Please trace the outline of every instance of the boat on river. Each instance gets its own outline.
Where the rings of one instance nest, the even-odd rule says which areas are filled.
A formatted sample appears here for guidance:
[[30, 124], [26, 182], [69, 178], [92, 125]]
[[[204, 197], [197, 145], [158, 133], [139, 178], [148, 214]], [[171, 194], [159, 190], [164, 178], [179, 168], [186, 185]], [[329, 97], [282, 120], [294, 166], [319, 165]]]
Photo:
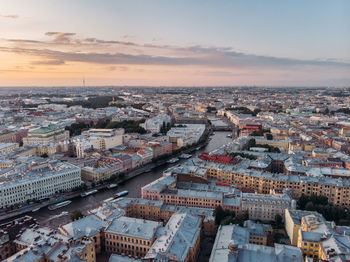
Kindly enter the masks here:
[[55, 210], [63, 207], [68, 205], [72, 203], [72, 201], [70, 200], [66, 200], [68, 201], [64, 201], [53, 205], [51, 205], [47, 208], [52, 211], [53, 210]]

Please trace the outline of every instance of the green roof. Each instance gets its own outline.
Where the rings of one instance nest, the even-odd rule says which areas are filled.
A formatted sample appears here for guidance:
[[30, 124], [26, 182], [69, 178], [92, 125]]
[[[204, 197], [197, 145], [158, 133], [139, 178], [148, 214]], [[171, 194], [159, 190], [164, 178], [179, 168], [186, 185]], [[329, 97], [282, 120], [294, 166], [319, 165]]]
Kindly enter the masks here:
[[60, 129], [58, 126], [54, 125], [50, 125], [45, 127], [41, 127], [38, 129], [32, 130], [31, 133], [47, 133]]

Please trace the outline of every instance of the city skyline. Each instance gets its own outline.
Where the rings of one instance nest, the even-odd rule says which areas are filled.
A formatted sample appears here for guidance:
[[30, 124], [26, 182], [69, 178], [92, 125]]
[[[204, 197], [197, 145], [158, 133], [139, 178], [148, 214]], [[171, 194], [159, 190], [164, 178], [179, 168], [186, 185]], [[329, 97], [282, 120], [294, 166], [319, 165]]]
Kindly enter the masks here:
[[84, 77], [87, 85], [154, 86], [224, 86], [251, 85], [278, 86], [346, 86], [350, 84], [350, 19], [347, 15], [350, 5], [348, 1], [295, 1], [286, 3], [277, 1], [239, 1], [232, 3], [228, 1], [204, 1], [200, 3], [180, 1], [147, 2], [135, 1], [105, 1], [101, 4], [94, 1], [59, 1], [55, 2], [37, 1], [4, 1], [0, 14], [0, 86], [81, 86]]

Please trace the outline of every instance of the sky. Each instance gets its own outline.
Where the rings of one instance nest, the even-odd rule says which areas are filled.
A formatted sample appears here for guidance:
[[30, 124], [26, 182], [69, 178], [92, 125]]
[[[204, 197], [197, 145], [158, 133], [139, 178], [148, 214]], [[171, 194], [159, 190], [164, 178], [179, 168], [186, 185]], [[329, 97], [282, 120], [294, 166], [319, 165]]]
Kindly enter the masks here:
[[0, 86], [81, 86], [84, 78], [86, 85], [93, 86], [103, 85], [160, 86], [350, 86], [350, 1], [346, 0], [263, 0], [214, 0], [160, 0], [129, 0], [125, 1], [111, 0], [56, 0], [0, 0]]

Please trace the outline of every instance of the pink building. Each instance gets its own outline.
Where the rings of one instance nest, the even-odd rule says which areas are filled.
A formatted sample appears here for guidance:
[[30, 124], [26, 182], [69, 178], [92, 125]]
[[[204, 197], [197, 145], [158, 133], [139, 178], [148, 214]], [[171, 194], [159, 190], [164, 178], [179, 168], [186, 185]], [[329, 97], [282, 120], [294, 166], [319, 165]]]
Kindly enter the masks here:
[[163, 155], [167, 154], [171, 154], [172, 152], [172, 143], [168, 142], [165, 142], [161, 144], [162, 149], [162, 153]]

